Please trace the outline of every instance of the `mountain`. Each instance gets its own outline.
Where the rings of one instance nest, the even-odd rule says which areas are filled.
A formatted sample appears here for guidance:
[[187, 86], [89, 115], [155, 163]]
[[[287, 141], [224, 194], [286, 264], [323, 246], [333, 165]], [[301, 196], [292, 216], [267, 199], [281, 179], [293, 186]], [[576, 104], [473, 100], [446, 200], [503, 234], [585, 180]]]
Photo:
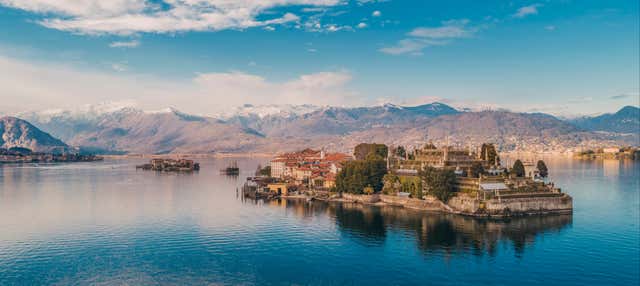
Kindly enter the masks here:
[[262, 152], [269, 153], [312, 147], [343, 151], [348, 151], [360, 142], [376, 142], [394, 145], [417, 146], [431, 140], [438, 145], [447, 144], [469, 146], [477, 146], [484, 142], [495, 142], [503, 151], [518, 150], [564, 151], [586, 145], [596, 146], [635, 144], [640, 134], [625, 134], [592, 132], [574, 123], [541, 113], [520, 113], [504, 111], [461, 112], [440, 102], [409, 107], [390, 104], [369, 107], [263, 106], [245, 105], [226, 114], [213, 117], [191, 115], [171, 108], [158, 111], [144, 111], [128, 106], [116, 108], [86, 108], [79, 112], [61, 111], [25, 114], [25, 118], [45, 130], [75, 146], [99, 152], [162, 153]]
[[230, 152], [251, 149], [263, 136], [257, 131], [235, 125], [227, 124], [219, 119], [190, 115], [171, 108], [163, 110], [147, 112], [130, 107], [123, 107], [105, 112], [96, 112], [80, 113], [67, 111], [25, 114], [34, 124], [59, 136], [72, 145], [81, 147], [85, 150], [101, 153], [204, 153], [223, 151]]
[[39, 152], [63, 152], [68, 150], [69, 148], [65, 143], [49, 134], [42, 131], [26, 121], [15, 117], [2, 117], [0, 120], [0, 148], [6, 148], [19, 147], [31, 149], [32, 151]]
[[260, 118], [254, 118], [239, 116], [229, 118], [228, 122], [237, 124], [259, 131], [267, 136], [288, 137], [302, 136], [311, 137], [319, 134], [334, 135], [343, 135], [358, 131], [366, 130], [377, 127], [407, 124], [411, 125], [420, 123], [437, 116], [460, 113], [455, 109], [442, 103], [434, 103], [413, 107], [406, 107], [390, 104], [380, 106], [347, 108], [349, 107], [326, 107], [301, 115], [297, 114], [284, 117], [276, 115], [271, 115]]
[[632, 106], [625, 106], [617, 112], [613, 114], [605, 114], [594, 117], [583, 117], [571, 121], [576, 125], [586, 130], [595, 131], [599, 131], [623, 133], [640, 133], [640, 108]]

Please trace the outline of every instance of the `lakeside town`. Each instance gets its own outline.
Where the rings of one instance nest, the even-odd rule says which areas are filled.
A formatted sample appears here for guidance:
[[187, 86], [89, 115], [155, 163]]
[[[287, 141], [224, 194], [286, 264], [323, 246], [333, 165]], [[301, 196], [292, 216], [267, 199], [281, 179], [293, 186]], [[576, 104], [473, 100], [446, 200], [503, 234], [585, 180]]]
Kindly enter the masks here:
[[28, 148], [16, 147], [6, 149], [4, 148], [0, 148], [0, 164], [30, 163], [54, 163], [87, 162], [102, 161], [104, 158], [100, 156], [92, 155], [85, 155], [74, 153], [56, 153], [34, 152]]
[[428, 211], [437, 211], [477, 216], [507, 216], [572, 212], [572, 198], [551, 182], [546, 181], [549, 171], [544, 161], [532, 162], [516, 160], [511, 167], [502, 166], [497, 150], [493, 144], [484, 144], [476, 150], [458, 149], [448, 146], [438, 147], [431, 143], [410, 152], [401, 146], [389, 147], [383, 144], [361, 144], [356, 147], [353, 155], [341, 153], [327, 153], [323, 150], [305, 149], [301, 151], [281, 154], [271, 160], [269, 166], [256, 170], [256, 177], [248, 177], [243, 189], [245, 196], [258, 199], [293, 198], [384, 205], [393, 205]]

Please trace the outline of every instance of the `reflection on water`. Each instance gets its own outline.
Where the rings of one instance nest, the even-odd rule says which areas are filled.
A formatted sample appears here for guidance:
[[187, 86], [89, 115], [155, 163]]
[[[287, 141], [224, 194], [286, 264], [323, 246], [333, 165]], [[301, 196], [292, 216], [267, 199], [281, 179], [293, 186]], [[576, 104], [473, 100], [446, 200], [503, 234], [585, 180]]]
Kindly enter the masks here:
[[[429, 213], [408, 209], [390, 206], [367, 206], [359, 204], [343, 203], [307, 202], [303, 200], [274, 200], [266, 203], [267, 205], [286, 208], [288, 212], [300, 217], [317, 216], [328, 216], [334, 219], [338, 227], [343, 234], [358, 240], [365, 245], [382, 245], [389, 231], [400, 231], [416, 237], [416, 247], [427, 254], [434, 252], [443, 252], [448, 254], [469, 253], [479, 256], [486, 254], [494, 256], [500, 242], [508, 242], [512, 244], [516, 255], [521, 256], [525, 251], [526, 246], [534, 243], [537, 236], [544, 233], [557, 233], [572, 225], [572, 215], [561, 215], [520, 217], [496, 220], [490, 219], [484, 219], [448, 214]], [[257, 201], [247, 200], [253, 204]]]
[[246, 177], [253, 176], [258, 164], [265, 165], [267, 159], [238, 159], [241, 172], [237, 178], [221, 175], [219, 171], [237, 159], [226, 159], [198, 159], [202, 166], [199, 172], [181, 174], [140, 171], [134, 168], [147, 160], [107, 160], [103, 162], [46, 165], [0, 166], [0, 285], [422, 285], [426, 284], [449, 285], [637, 285], [640, 280], [640, 163], [625, 161], [582, 161], [563, 158], [545, 158], [553, 180], [574, 198], [574, 215], [514, 218], [507, 220], [485, 220], [446, 214], [428, 213], [400, 208], [286, 200], [265, 202], [244, 200], [238, 190]]

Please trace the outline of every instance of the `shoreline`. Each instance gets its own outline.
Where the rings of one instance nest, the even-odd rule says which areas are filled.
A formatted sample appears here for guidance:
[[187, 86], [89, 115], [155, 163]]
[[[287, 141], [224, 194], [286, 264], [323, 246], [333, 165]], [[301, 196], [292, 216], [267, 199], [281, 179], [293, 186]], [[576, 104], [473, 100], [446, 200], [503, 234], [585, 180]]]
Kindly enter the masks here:
[[[438, 213], [459, 215], [468, 217], [492, 219], [502, 219], [514, 217], [560, 215], [573, 214], [572, 200], [570, 196], [564, 194], [555, 198], [530, 198], [536, 202], [520, 210], [515, 209], [511, 211], [508, 207], [510, 202], [497, 202], [498, 207], [503, 207], [500, 211], [496, 211], [495, 207], [490, 210], [477, 208], [472, 211], [468, 211], [441, 201], [433, 197], [428, 197], [424, 200], [411, 198], [403, 198], [394, 196], [378, 194], [372, 195], [363, 195], [343, 194], [339, 197], [322, 198], [314, 196], [302, 195], [280, 196], [281, 199], [294, 200], [320, 201], [328, 203], [347, 203], [358, 204], [366, 206], [376, 206], [380, 207], [389, 206], [402, 208], [430, 213]], [[564, 200], [565, 204], [557, 207], [537, 208], [531, 207], [551, 203], [555, 200]], [[526, 204], [526, 201], [518, 200], [513, 201], [521, 205]], [[496, 202], [488, 202], [495, 204]]]
[[173, 154], [136, 154], [114, 155], [99, 155], [106, 159], [122, 160], [129, 159], [144, 159], [167, 158], [271, 158], [277, 155], [274, 153], [177, 153]]

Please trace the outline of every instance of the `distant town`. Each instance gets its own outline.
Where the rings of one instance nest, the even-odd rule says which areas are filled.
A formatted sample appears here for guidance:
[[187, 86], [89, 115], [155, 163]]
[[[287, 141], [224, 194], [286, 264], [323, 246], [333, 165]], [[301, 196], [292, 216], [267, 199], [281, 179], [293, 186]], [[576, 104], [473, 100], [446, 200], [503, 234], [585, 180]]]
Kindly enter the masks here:
[[29, 148], [15, 147], [6, 149], [4, 148], [0, 148], [0, 164], [19, 163], [46, 163], [69, 162], [90, 162], [103, 160], [104, 157], [92, 155], [83, 155], [75, 153], [58, 153], [52, 152], [48, 153], [40, 152], [33, 152]]

